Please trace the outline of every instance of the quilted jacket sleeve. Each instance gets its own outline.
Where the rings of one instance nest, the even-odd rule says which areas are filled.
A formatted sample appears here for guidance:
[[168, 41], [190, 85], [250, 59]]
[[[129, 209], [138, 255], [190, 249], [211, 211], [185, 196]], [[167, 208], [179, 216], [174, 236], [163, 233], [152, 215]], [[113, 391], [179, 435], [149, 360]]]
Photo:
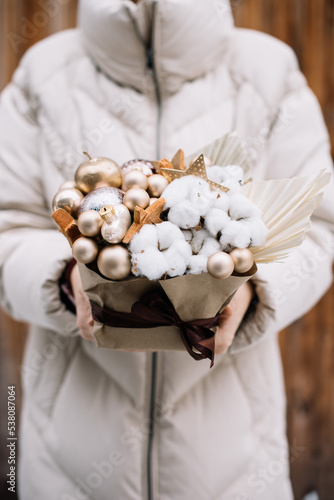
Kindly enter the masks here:
[[44, 166], [40, 163], [40, 132], [32, 99], [29, 94], [24, 66], [20, 66], [14, 77], [13, 82], [2, 93], [0, 104], [0, 167], [1, 171], [0, 194], [0, 295], [1, 305], [10, 315], [19, 320], [39, 325], [62, 334], [72, 335], [77, 333], [74, 315], [66, 310], [60, 299], [58, 281], [66, 264], [71, 258], [70, 248], [66, 240], [58, 231], [51, 217], [51, 210], [44, 197], [41, 170]]
[[[334, 227], [334, 183], [332, 175], [331, 183], [326, 188], [322, 204], [315, 212], [312, 219], [312, 228], [303, 244], [292, 252], [290, 256], [283, 263], [261, 264], [253, 280], [259, 300], [256, 310], [242, 324], [231, 348], [232, 353], [252, 344], [264, 336], [281, 330], [299, 318], [315, 305], [332, 283], [332, 266], [334, 251], [333, 231]], [[261, 176], [266, 179], [284, 178], [302, 175], [315, 174], [322, 170], [333, 172], [333, 167], [328, 136], [319, 105], [312, 91], [307, 87], [291, 51], [292, 68], [285, 82], [286, 90], [280, 102], [271, 125], [265, 152], [265, 168]]]

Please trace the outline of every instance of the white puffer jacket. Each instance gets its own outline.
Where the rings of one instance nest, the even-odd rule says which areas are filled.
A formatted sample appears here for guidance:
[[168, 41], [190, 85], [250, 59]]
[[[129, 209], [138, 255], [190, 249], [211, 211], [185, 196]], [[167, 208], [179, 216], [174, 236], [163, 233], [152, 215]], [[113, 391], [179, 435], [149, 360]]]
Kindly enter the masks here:
[[[289, 480], [285, 422], [285, 402], [276, 332], [298, 318], [314, 305], [331, 283], [333, 208], [334, 187], [330, 184], [306, 241], [286, 262], [261, 266], [254, 281], [260, 302], [254, 315], [241, 325], [228, 355], [218, 356], [212, 371], [206, 361], [196, 362], [185, 352], [133, 353], [99, 349], [78, 336], [74, 317], [60, 301], [58, 280], [72, 253], [65, 238], [59, 233], [51, 217], [51, 201], [61, 182], [72, 178], [85, 148], [94, 156], [108, 156], [120, 163], [136, 157], [151, 159], [172, 156], [180, 146], [188, 155], [226, 132], [237, 130], [248, 153], [254, 179], [274, 179], [332, 169], [328, 139], [318, 104], [299, 71], [293, 52], [281, 42], [259, 33], [234, 28], [229, 6], [225, 1], [203, 0], [147, 0], [136, 5], [128, 0], [81, 1], [79, 29], [62, 32], [36, 45], [27, 53], [8, 88], [2, 94], [0, 112], [0, 226], [1, 304], [16, 318], [34, 324], [22, 369], [25, 391], [25, 401], [21, 427], [20, 500], [259, 500], [290, 500], [292, 496]], [[293, 458], [303, 453], [303, 443], [294, 443]]]

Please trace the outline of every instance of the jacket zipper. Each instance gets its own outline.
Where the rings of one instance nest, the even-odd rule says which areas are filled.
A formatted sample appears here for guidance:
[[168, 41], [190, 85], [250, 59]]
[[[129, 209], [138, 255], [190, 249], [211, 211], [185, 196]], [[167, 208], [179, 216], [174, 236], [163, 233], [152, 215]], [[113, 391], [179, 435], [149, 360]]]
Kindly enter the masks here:
[[[157, 105], [157, 119], [156, 142], [156, 159], [160, 160], [160, 151], [161, 147], [160, 142], [161, 129], [162, 107], [161, 95], [155, 63], [155, 46], [154, 46], [156, 22], [157, 8], [157, 0], [154, 0], [152, 6], [152, 27], [150, 41], [150, 45], [147, 46], [141, 34], [135, 19], [132, 14], [129, 8], [128, 11], [137, 36], [140, 42], [144, 46], [146, 53], [146, 63], [147, 67], [151, 72], [154, 85], [155, 94]], [[152, 352], [151, 377], [151, 386], [149, 402], [149, 429], [147, 448], [147, 500], [154, 500], [153, 477], [153, 454], [155, 427], [155, 401], [157, 389], [157, 374], [158, 352]]]

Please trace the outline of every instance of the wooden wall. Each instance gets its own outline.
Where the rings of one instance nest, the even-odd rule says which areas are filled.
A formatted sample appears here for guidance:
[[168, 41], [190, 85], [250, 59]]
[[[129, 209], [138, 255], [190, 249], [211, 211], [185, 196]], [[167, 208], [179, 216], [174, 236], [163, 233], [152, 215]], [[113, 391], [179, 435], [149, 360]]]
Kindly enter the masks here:
[[[290, 442], [304, 448], [297, 457], [291, 457], [291, 473], [296, 500], [301, 500], [308, 491], [317, 490], [320, 500], [332, 500], [334, 496], [334, 423], [334, 291], [333, 286], [318, 305], [303, 318], [281, 334], [280, 339], [284, 365], [288, 399], [288, 433]], [[234, 14], [238, 26], [261, 30], [279, 38], [293, 47], [297, 54], [302, 68], [319, 100], [334, 144], [334, 0], [234, 0]], [[33, 43], [54, 32], [66, 27], [75, 26], [76, 0], [0, 0], [0, 90], [8, 82], [21, 56]], [[2, 378], [0, 394], [2, 403], [2, 391], [7, 382], [19, 384], [19, 372], [26, 333], [26, 326], [15, 323], [2, 312], [0, 318], [0, 367]], [[2, 423], [5, 409], [0, 406], [0, 415]], [[2, 456], [0, 450], [0, 474]]]

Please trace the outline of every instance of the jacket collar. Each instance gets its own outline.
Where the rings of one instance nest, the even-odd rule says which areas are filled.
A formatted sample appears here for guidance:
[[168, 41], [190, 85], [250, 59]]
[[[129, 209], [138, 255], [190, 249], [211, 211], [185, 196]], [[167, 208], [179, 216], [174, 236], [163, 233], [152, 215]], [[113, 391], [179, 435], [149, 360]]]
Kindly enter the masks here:
[[121, 85], [133, 87], [144, 93], [152, 91], [152, 82], [156, 78], [162, 95], [174, 94], [184, 82], [196, 79], [213, 69], [218, 65], [226, 49], [226, 40], [233, 26], [233, 23], [229, 0], [144, 0], [136, 4], [129, 0], [81, 0], [79, 7], [79, 27], [81, 31], [85, 48], [98, 67], [112, 79]]

